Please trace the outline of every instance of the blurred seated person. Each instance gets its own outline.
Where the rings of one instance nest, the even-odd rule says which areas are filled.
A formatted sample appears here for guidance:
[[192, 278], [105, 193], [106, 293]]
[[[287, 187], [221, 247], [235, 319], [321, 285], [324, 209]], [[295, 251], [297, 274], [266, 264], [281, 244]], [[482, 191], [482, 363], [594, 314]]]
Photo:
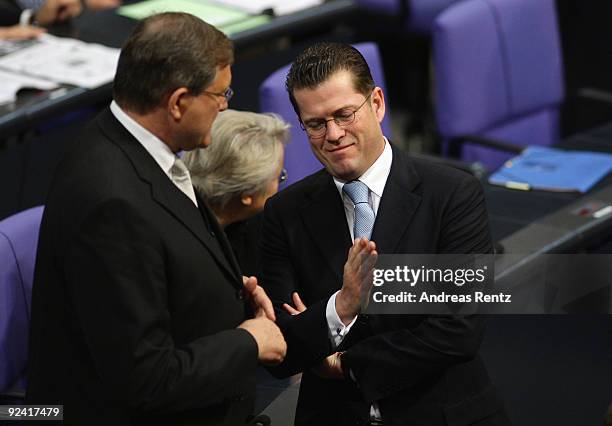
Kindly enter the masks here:
[[123, 1], [121, 0], [85, 0], [84, 3], [87, 8], [96, 11], [112, 8], [116, 8], [122, 5]]
[[194, 187], [207, 202], [228, 237], [244, 275], [257, 275], [256, 247], [261, 219], [261, 212], [267, 199], [278, 191], [279, 184], [286, 180], [286, 172], [283, 168], [284, 146], [289, 138], [289, 125], [274, 114], [263, 114], [232, 110], [227, 110], [219, 114], [212, 127], [211, 138], [214, 143], [203, 149], [198, 149], [185, 153], [183, 160], [190, 172]]
[[79, 15], [82, 10], [81, 0], [0, 0], [0, 26], [10, 26], [18, 24], [26, 25], [35, 24], [45, 26], [63, 22]]
[[11, 26], [5, 27], [0, 27], [0, 40], [22, 40], [31, 39], [37, 37], [46, 32], [44, 28], [27, 25], [15, 25]]

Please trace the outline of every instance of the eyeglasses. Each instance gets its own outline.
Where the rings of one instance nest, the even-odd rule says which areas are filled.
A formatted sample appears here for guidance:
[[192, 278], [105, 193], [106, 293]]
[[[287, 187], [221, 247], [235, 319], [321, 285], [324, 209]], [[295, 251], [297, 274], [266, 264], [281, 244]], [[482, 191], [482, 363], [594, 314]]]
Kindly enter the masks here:
[[234, 94], [233, 88], [229, 87], [223, 92], [217, 92], [203, 91], [202, 93], [213, 96], [219, 97], [223, 97], [228, 104]]
[[278, 181], [279, 185], [283, 185], [287, 181], [288, 177], [287, 169], [283, 168], [278, 178]]
[[345, 127], [351, 124], [355, 121], [356, 114], [367, 102], [370, 98], [373, 92], [370, 92], [362, 104], [354, 110], [346, 109], [336, 114], [330, 119], [312, 119], [305, 122], [300, 122], [300, 127], [312, 138], [323, 138], [327, 132], [327, 123], [333, 120], [336, 125], [341, 127]]

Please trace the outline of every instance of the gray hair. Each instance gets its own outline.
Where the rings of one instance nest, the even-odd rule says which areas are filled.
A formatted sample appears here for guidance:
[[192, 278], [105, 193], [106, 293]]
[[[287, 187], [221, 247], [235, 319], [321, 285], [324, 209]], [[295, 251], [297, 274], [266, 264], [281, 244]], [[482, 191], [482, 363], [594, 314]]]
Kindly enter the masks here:
[[252, 195], [264, 194], [271, 180], [275, 179], [276, 167], [284, 146], [289, 138], [289, 125], [275, 114], [263, 114], [233, 110], [227, 110], [220, 113], [213, 124], [211, 132], [212, 143], [208, 147], [186, 152], [182, 159], [190, 171], [193, 184], [198, 192], [206, 199], [213, 209], [223, 209], [231, 199], [245, 194]]

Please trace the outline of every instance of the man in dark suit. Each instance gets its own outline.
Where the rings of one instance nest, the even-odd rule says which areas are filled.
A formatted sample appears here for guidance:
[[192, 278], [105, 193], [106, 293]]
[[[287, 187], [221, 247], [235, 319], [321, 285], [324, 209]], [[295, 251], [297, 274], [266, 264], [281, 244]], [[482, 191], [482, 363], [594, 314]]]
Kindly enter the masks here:
[[11, 26], [21, 23], [22, 25], [36, 23], [42, 25], [50, 25], [57, 22], [65, 21], [80, 14], [82, 9], [81, 0], [46, 0], [42, 1], [14, 0], [0, 0], [0, 26]]
[[[287, 78], [287, 90], [312, 149], [325, 168], [273, 196], [266, 205], [262, 235], [262, 282], [277, 309], [278, 322], [289, 345], [286, 360], [272, 372], [281, 377], [303, 371], [296, 415], [296, 425], [340, 425], [373, 424], [422, 426], [461, 425], [505, 425], [509, 422], [478, 353], [484, 324], [480, 317], [395, 315], [363, 315], [359, 296], [371, 286], [370, 270], [379, 253], [490, 253], [492, 249], [482, 189], [477, 180], [461, 171], [413, 159], [390, 144], [379, 127], [386, 111], [383, 91], [375, 86], [366, 62], [357, 50], [345, 44], [321, 43], [306, 49], [293, 64]], [[357, 186], [365, 193], [364, 201], [355, 201], [349, 188]]]
[[[245, 425], [253, 408], [255, 373], [258, 362], [273, 364], [282, 361], [287, 347], [276, 324], [271, 303], [254, 278], [243, 279], [225, 236], [202, 199], [196, 197], [187, 171], [176, 152], [203, 148], [210, 144], [210, 126], [220, 110], [226, 109], [230, 96], [232, 45], [225, 35], [190, 14], [166, 13], [142, 21], [122, 49], [114, 85], [114, 102], [96, 118], [64, 158], [53, 181], [42, 222], [34, 283], [27, 399], [30, 404], [63, 404], [65, 425]], [[255, 311], [255, 319], [246, 319], [249, 310]]]

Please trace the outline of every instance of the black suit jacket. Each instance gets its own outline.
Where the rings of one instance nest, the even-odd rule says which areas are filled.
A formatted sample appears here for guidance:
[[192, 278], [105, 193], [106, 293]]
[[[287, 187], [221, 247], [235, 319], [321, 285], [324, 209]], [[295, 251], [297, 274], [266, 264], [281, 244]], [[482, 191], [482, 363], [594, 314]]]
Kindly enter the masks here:
[[149, 154], [106, 109], [89, 126], [59, 167], [48, 198], [42, 223], [34, 282], [27, 399], [29, 403], [64, 404], [66, 425], [242, 425], [252, 410], [258, 349], [255, 341], [247, 331], [235, 328], [245, 319], [245, 308], [241, 296], [241, 274], [227, 241], [213, 219], [208, 229], [206, 222], [213, 217], [200, 199], [199, 210], [168, 178]]
[[[332, 352], [325, 312], [328, 298], [342, 286], [342, 273], [351, 241], [342, 202], [331, 175], [323, 170], [293, 185], [269, 200], [265, 208], [262, 238], [262, 283], [277, 308], [278, 321], [288, 343], [288, 353], [284, 363], [272, 372], [279, 376], [303, 372], [295, 424], [314, 425], [353, 425], [368, 422], [370, 403], [378, 402], [385, 425], [465, 425], [484, 419], [502, 410], [502, 405], [490, 383], [478, 353], [484, 325], [481, 317], [390, 316], [361, 315], [342, 343], [344, 369], [351, 370], [357, 380], [324, 380], [313, 374], [309, 369]], [[488, 253], [492, 248], [483, 193], [477, 179], [457, 170], [413, 159], [393, 147], [392, 166], [379, 207], [372, 236], [380, 253]], [[303, 313], [294, 317], [282, 313], [282, 303], [291, 303], [292, 291], [298, 291], [309, 308]]]
[[0, 26], [9, 26], [18, 24], [22, 10], [20, 6], [16, 2], [12, 0], [0, 0]]

